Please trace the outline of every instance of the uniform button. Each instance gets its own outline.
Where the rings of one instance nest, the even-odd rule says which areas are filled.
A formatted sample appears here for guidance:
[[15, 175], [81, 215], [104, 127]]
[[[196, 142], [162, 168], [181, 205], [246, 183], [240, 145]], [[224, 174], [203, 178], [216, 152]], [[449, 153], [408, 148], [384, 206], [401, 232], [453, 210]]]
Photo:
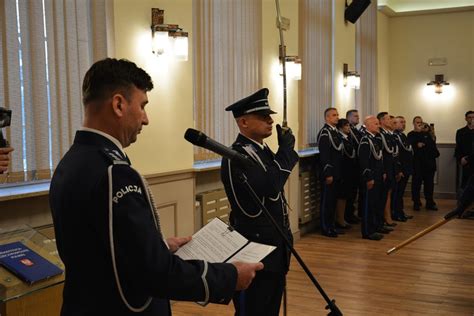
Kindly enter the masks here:
[[258, 233], [256, 233], [256, 237], [260, 237], [260, 234]]

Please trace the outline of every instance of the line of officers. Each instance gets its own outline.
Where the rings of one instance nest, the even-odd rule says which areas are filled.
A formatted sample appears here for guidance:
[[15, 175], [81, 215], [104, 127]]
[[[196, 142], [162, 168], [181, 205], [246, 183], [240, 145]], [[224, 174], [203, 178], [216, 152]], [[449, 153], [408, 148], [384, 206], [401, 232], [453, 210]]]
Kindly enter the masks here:
[[[423, 182], [425, 190], [426, 208], [430, 210], [438, 210], [433, 198], [433, 180], [436, 169], [436, 159], [439, 155], [435, 142], [428, 132], [423, 132], [423, 126], [414, 121], [415, 129], [408, 137], [404, 133], [406, 122], [403, 116], [395, 117], [386, 112], [381, 112], [376, 116], [367, 116], [360, 129], [356, 127], [359, 123], [359, 115], [357, 110], [348, 111], [345, 119], [339, 119], [337, 108], [329, 108], [324, 111], [325, 124], [319, 132], [317, 138], [319, 152], [319, 173], [321, 182], [320, 215], [321, 233], [328, 237], [336, 237], [354, 224], [361, 222], [362, 237], [371, 240], [381, 240], [384, 234], [390, 233], [396, 225], [395, 221], [404, 222], [414, 217], [405, 213], [404, 208], [403, 197], [409, 177], [413, 175], [412, 196], [415, 210], [419, 210], [421, 205], [419, 190]], [[355, 210], [355, 204], [357, 204], [357, 216]]]

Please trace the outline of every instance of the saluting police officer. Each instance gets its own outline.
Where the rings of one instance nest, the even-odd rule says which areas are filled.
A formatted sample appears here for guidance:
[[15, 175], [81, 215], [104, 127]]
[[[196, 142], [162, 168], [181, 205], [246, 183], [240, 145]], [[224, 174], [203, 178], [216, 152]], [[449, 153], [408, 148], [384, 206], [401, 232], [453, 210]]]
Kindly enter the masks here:
[[336, 128], [339, 118], [337, 108], [327, 108], [324, 113], [326, 123], [319, 132], [317, 138], [320, 155], [319, 156], [320, 178], [322, 191], [321, 194], [320, 219], [321, 225], [321, 231], [324, 236], [333, 237], [337, 237], [339, 233], [345, 233], [340, 230], [336, 230], [335, 223], [335, 216], [337, 200], [342, 199], [340, 187], [342, 176], [343, 142]]
[[260, 206], [254, 201], [241, 180], [241, 176], [245, 175], [248, 182], [277, 223], [288, 239], [292, 242], [287, 203], [284, 193], [284, 186], [299, 158], [297, 153], [294, 149], [295, 139], [290, 129], [283, 129], [280, 125], [276, 125], [279, 149], [275, 154], [264, 142], [264, 139], [272, 135], [273, 120], [271, 115], [277, 113], [271, 110], [268, 101], [268, 89], [264, 88], [251, 95], [227, 107], [225, 111], [232, 111], [240, 132], [232, 146], [233, 149], [249, 157], [254, 165], [243, 165], [223, 158], [221, 168], [221, 177], [231, 205], [230, 222], [232, 226], [249, 240], [265, 244], [273, 245], [278, 247], [262, 261], [265, 266], [263, 270], [258, 272], [250, 287], [246, 291], [237, 292], [234, 296], [235, 315], [255, 316], [260, 315], [278, 315], [290, 261], [290, 251], [276, 229], [262, 211]]
[[396, 189], [396, 185], [400, 178], [400, 166], [398, 160], [399, 149], [392, 131], [392, 117], [386, 112], [380, 112], [377, 116], [381, 125], [380, 132], [378, 136], [383, 146], [383, 156], [384, 168], [386, 175], [385, 183], [381, 201], [381, 208], [384, 210], [383, 215], [383, 223], [384, 227], [380, 229], [380, 232], [386, 233], [394, 229], [390, 228], [396, 226], [392, 219], [392, 207], [391, 198], [392, 192]]
[[379, 199], [382, 192], [386, 175], [384, 172], [382, 144], [376, 136], [379, 132], [379, 120], [373, 116], [369, 116], [363, 121], [367, 131], [362, 138], [358, 150], [359, 162], [361, 178], [361, 183], [360, 192], [363, 203], [362, 214], [362, 221], [361, 230], [363, 238], [371, 240], [381, 240], [384, 236], [377, 232], [380, 226], [377, 214], [380, 207]]
[[130, 61], [107, 58], [97, 62], [88, 70], [83, 81], [84, 127], [76, 133], [74, 143], [56, 168], [50, 187], [50, 202], [59, 254], [65, 265], [66, 271], [61, 316], [74, 315], [171, 315], [169, 299], [222, 303], [228, 303], [235, 290], [240, 290], [248, 286], [256, 271], [264, 266], [260, 264], [213, 264], [198, 260], [185, 261], [172, 254], [191, 238], [169, 238], [165, 240], [162, 235], [158, 213], [145, 180], [132, 166], [123, 149], [135, 141], [143, 126], [149, 123], [145, 108], [148, 102], [147, 92], [154, 88], [150, 75]]
[[412, 146], [409, 142], [407, 137], [404, 133], [406, 126], [406, 119], [402, 116], [397, 116], [395, 119], [394, 135], [399, 147], [399, 159], [402, 174], [400, 180], [397, 184], [397, 188], [394, 197], [394, 207], [393, 220], [404, 222], [414, 217], [411, 215], [407, 215], [404, 210], [404, 203], [403, 198], [409, 177], [413, 174], [413, 156], [414, 154]]

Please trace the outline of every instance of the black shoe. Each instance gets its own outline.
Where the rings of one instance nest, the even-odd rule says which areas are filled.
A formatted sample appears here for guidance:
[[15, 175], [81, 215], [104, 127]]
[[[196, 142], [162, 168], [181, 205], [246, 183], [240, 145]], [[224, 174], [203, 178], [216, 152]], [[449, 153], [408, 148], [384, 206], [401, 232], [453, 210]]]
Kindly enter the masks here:
[[392, 231], [394, 231], [394, 228], [390, 226], [385, 226], [384, 224], [383, 228], [391, 232]]
[[388, 230], [385, 228], [380, 228], [375, 232], [382, 234], [389, 234], [390, 232], [390, 230]]
[[346, 219], [346, 222], [350, 224], [356, 224], [360, 223], [360, 219], [356, 216], [354, 215]]
[[335, 225], [337, 229], [350, 229], [351, 227], [351, 225], [347, 224], [347, 223], [343, 225], [341, 225], [338, 223], [335, 224]]
[[384, 226], [393, 227], [397, 226], [397, 223], [394, 222], [390, 223], [385, 222], [384, 225]]
[[427, 204], [426, 207], [427, 210], [437, 211], [438, 209], [437, 205], [435, 204]]
[[404, 218], [408, 220], [408, 219], [412, 219], [415, 217], [412, 215], [406, 215], [405, 213]]
[[384, 236], [378, 233], [374, 233], [368, 236], [363, 236], [364, 239], [374, 240], [378, 241], [384, 238]]
[[327, 232], [322, 232], [322, 235], [328, 237], [334, 238], [338, 237], [338, 234], [334, 231], [331, 231]]
[[339, 229], [337, 228], [333, 230], [333, 233], [335, 233], [339, 235], [340, 233], [341, 235], [345, 234], [345, 231], [343, 229]]
[[399, 222], [406, 222], [407, 220], [407, 218], [405, 217], [401, 217], [401, 216], [399, 217], [394, 217], [393, 220]]

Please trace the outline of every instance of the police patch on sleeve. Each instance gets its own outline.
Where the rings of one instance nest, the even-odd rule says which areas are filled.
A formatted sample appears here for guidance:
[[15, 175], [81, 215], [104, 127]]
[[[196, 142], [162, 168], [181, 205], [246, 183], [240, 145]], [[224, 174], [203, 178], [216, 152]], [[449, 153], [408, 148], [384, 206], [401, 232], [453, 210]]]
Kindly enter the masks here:
[[124, 186], [114, 193], [112, 200], [116, 205], [119, 201], [121, 199], [126, 195], [132, 193], [137, 193], [143, 195], [142, 192], [142, 190], [140, 186], [131, 184], [132, 185], [126, 185]]

